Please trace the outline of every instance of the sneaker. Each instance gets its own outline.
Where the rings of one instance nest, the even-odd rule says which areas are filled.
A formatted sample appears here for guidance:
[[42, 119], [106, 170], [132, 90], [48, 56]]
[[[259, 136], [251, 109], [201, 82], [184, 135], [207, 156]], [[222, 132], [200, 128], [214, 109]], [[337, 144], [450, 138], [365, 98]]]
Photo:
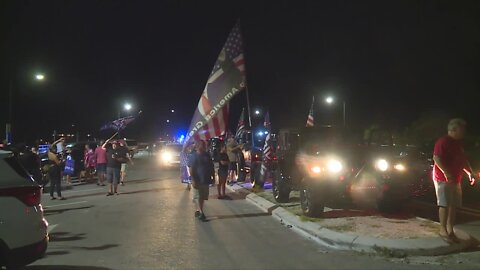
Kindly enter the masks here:
[[58, 198], [54, 197], [51, 197], [51, 200], [56, 200]]
[[121, 184], [119, 185], [124, 186], [125, 185], [123, 181], [119, 183]]
[[106, 196], [110, 196], [115, 195], [113, 193], [109, 192], [106, 194]]
[[196, 218], [200, 218], [201, 214], [201, 212], [197, 210], [196, 212], [195, 210], [195, 216]]
[[116, 195], [121, 195], [117, 192], [113, 193]]
[[203, 221], [204, 222], [208, 221], [207, 220], [206, 216], [202, 213], [199, 218], [199, 220]]

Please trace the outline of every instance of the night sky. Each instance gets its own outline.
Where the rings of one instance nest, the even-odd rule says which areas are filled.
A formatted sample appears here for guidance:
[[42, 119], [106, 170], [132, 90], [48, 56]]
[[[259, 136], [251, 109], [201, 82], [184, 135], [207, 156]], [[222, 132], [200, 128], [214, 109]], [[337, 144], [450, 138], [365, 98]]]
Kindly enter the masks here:
[[[341, 122], [341, 101], [345, 100], [349, 125], [360, 127], [377, 123], [401, 130], [425, 113], [433, 111], [466, 118], [473, 130], [479, 130], [480, 63], [480, 1], [221, 1], [100, 1], [1, 1], [0, 6], [0, 84], [1, 98], [0, 130], [3, 138], [4, 124], [8, 118], [8, 83], [13, 82], [14, 139], [18, 141], [50, 136], [53, 131], [90, 133], [103, 137], [109, 134], [99, 133], [100, 125], [115, 118], [125, 101], [131, 102], [135, 109], [144, 111], [140, 118], [125, 130], [125, 136], [146, 140], [158, 137], [165, 128], [170, 132], [187, 129], [201, 93], [219, 52], [232, 26], [240, 18], [244, 38], [247, 75], [252, 107], [270, 111], [273, 128], [305, 125], [312, 95], [316, 95], [315, 116], [317, 124]], [[236, 125], [241, 108], [245, 104], [245, 94], [239, 94], [233, 102], [230, 122], [233, 130]], [[324, 96], [335, 95], [337, 103], [328, 107], [323, 101]], [[34, 80], [34, 72], [42, 72], [47, 78], [42, 83]]]

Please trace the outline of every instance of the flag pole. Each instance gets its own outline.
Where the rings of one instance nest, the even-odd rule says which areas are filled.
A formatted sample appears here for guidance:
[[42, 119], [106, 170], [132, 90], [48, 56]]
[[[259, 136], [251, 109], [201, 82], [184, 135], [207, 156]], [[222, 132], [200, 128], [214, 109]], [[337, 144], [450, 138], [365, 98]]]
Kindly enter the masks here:
[[246, 95], [247, 103], [248, 118], [250, 130], [251, 130], [252, 142], [252, 147], [254, 147], [254, 134], [252, 125], [251, 116], [251, 109], [250, 105], [249, 96], [248, 86], [245, 86]]

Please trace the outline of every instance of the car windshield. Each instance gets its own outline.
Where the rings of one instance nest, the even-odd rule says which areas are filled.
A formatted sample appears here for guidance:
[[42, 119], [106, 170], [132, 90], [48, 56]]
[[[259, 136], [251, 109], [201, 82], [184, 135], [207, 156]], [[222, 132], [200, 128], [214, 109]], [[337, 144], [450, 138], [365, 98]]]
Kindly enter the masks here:
[[330, 129], [319, 130], [315, 131], [309, 131], [303, 132], [299, 137], [300, 142], [301, 140], [302, 149], [308, 153], [314, 154], [318, 152], [326, 149], [337, 148], [349, 148], [354, 147], [358, 145], [357, 141], [353, 135], [341, 130], [337, 130], [328, 128]]

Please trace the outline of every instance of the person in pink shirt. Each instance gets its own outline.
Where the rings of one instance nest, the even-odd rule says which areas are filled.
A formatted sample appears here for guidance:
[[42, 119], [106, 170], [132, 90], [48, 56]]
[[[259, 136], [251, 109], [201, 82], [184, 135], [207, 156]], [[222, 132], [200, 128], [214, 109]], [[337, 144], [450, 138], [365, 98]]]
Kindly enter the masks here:
[[96, 163], [96, 159], [95, 154], [93, 150], [89, 144], [86, 144], [85, 146], [84, 159], [84, 164], [86, 172], [86, 176], [85, 178], [89, 180], [92, 179], [93, 175], [94, 171], [95, 173]]
[[96, 168], [98, 179], [97, 185], [101, 186], [105, 186], [104, 182], [105, 180], [106, 169], [107, 163], [107, 156], [106, 149], [102, 147], [104, 145], [104, 141], [102, 140], [99, 145], [95, 150], [94, 154], [96, 159]]

